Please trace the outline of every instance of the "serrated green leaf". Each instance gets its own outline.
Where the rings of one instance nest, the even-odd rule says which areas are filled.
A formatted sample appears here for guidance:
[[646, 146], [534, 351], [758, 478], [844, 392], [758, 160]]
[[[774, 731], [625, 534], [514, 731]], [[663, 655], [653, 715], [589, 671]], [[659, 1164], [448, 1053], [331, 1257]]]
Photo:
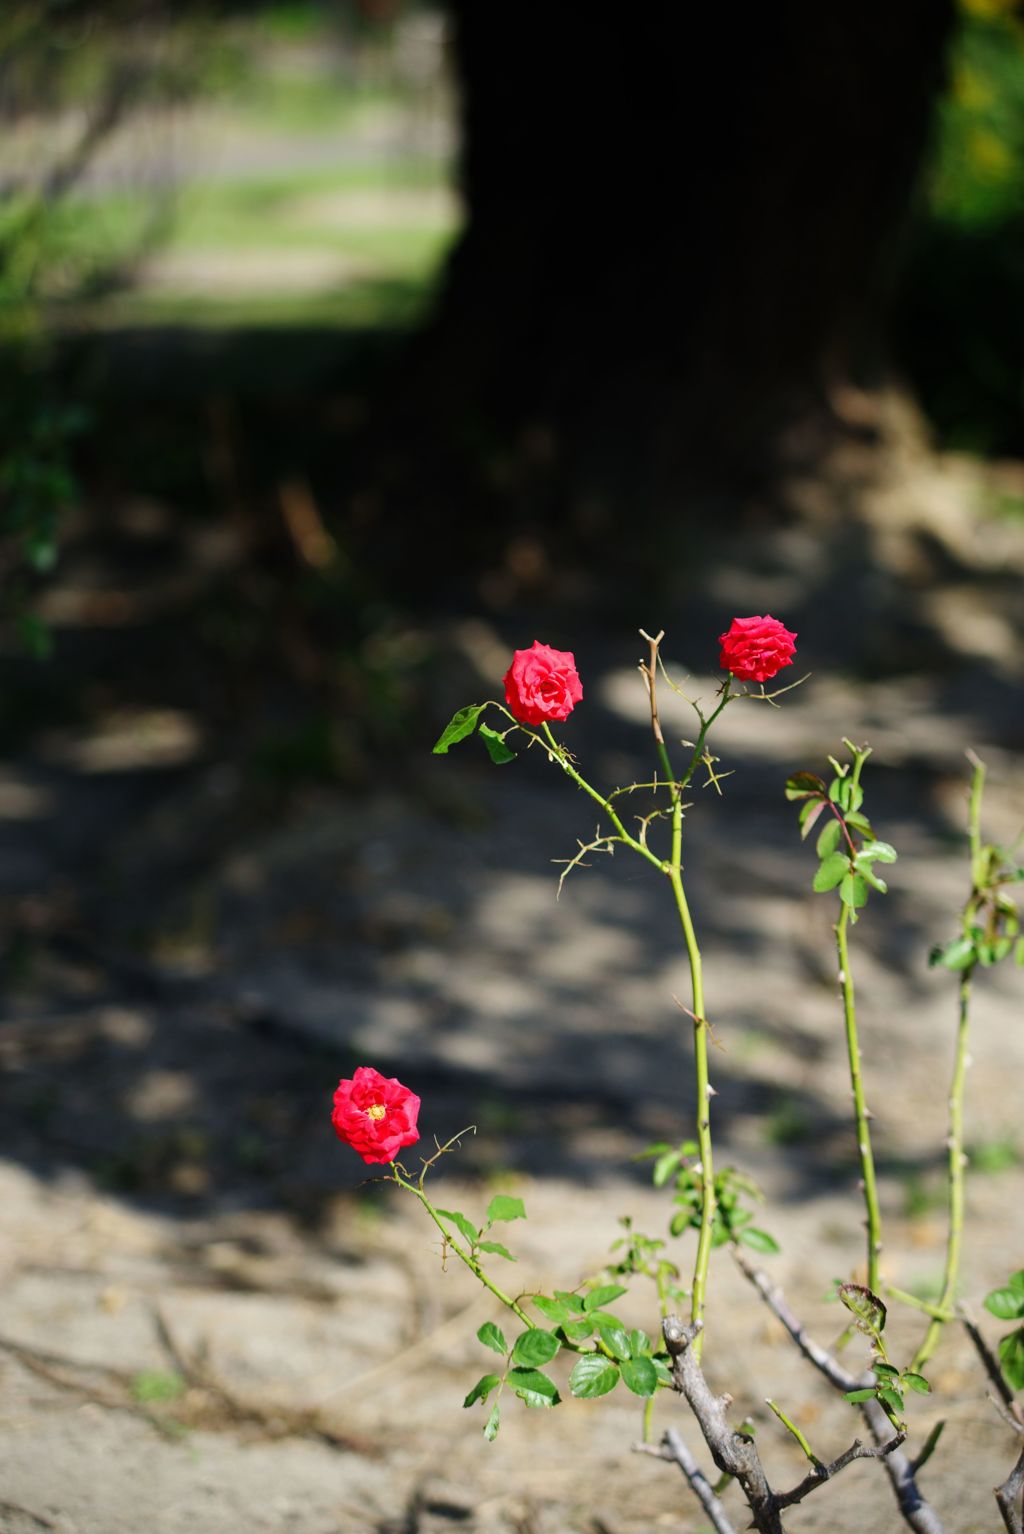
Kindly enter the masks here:
[[756, 1251], [767, 1254], [777, 1254], [781, 1249], [776, 1239], [762, 1229], [746, 1226], [739, 1231], [739, 1242]]
[[606, 1348], [619, 1360], [625, 1360], [631, 1357], [629, 1338], [624, 1328], [612, 1326], [598, 1325], [597, 1332]]
[[866, 1401], [875, 1399], [875, 1392], [873, 1388], [863, 1388], [849, 1391], [844, 1393], [843, 1399], [853, 1404], [858, 1404]]
[[1015, 1390], [1024, 1390], [1024, 1326], [1006, 1335], [999, 1343], [999, 1358], [1002, 1371], [1009, 1385]]
[[566, 1320], [570, 1313], [564, 1302], [541, 1295], [531, 1296], [531, 1303], [548, 1319], [554, 1323], [559, 1324]]
[[888, 885], [881, 877], [876, 874], [868, 867], [860, 867], [858, 864], [858, 871], [860, 876], [866, 880], [868, 884], [878, 892], [884, 894], [888, 892]]
[[513, 1368], [507, 1373], [506, 1382], [525, 1403], [528, 1407], [544, 1408], [557, 1404], [560, 1399], [555, 1383], [540, 1371], [533, 1368]]
[[584, 1308], [588, 1313], [600, 1309], [606, 1304], [627, 1293], [627, 1289], [620, 1285], [607, 1285], [597, 1287], [584, 1295], [583, 1302]]
[[446, 754], [452, 745], [472, 734], [476, 728], [479, 717], [486, 706], [486, 704], [468, 706], [457, 711], [448, 724], [432, 749], [434, 754]]
[[1014, 1273], [1010, 1278], [1008, 1282], [1008, 1286], [1019, 1293], [1024, 1297], [1024, 1268]]
[[897, 861], [898, 855], [892, 845], [884, 841], [873, 839], [864, 844], [861, 848], [859, 856], [870, 861], [880, 861], [887, 864], [891, 864]]
[[488, 1442], [492, 1442], [495, 1438], [499, 1430], [500, 1422], [500, 1405], [496, 1402], [489, 1415], [483, 1430], [484, 1436]]
[[657, 1372], [651, 1359], [644, 1357], [637, 1357], [621, 1363], [620, 1368], [623, 1383], [635, 1394], [642, 1397], [648, 1397], [654, 1394], [657, 1388], [658, 1378]]
[[858, 810], [854, 810], [847, 814], [846, 819], [848, 825], [859, 831], [862, 835], [873, 838], [873, 833], [869, 822], [866, 816]]
[[485, 1401], [492, 1390], [502, 1382], [497, 1374], [486, 1374], [480, 1378], [467, 1395], [463, 1403], [464, 1408], [468, 1408], [478, 1401]]
[[652, 1180], [655, 1187], [662, 1187], [673, 1174], [680, 1163], [681, 1155], [678, 1149], [671, 1149], [660, 1155], [655, 1163], [652, 1174]]
[[840, 900], [853, 910], [859, 909], [866, 904], [868, 897], [868, 889], [866, 881], [861, 874], [848, 874], [842, 881], [839, 887]]
[[658, 1378], [667, 1384], [671, 1384], [673, 1379], [672, 1373], [667, 1361], [664, 1357], [658, 1356], [652, 1359]]
[[900, 1372], [896, 1366], [883, 1362], [873, 1362], [872, 1367], [873, 1371], [879, 1379], [892, 1378], [898, 1377]]
[[550, 1331], [539, 1328], [530, 1328], [519, 1336], [513, 1345], [512, 1358], [514, 1364], [535, 1367], [549, 1362], [559, 1350], [559, 1341]]
[[622, 1320], [608, 1311], [596, 1310], [588, 1313], [586, 1319], [595, 1327], [607, 1327], [625, 1329]]
[[555, 1298], [564, 1303], [571, 1314], [576, 1315], [582, 1315], [584, 1308], [584, 1297], [579, 1293], [554, 1289]]
[[482, 1344], [503, 1356], [508, 1352], [508, 1343], [502, 1331], [492, 1322], [485, 1322], [477, 1331], [477, 1338]]
[[824, 781], [810, 772], [802, 771], [791, 775], [786, 781], [785, 788], [785, 795], [788, 800], [793, 801], [803, 799], [812, 794], [820, 794], [824, 792]]
[[906, 1371], [901, 1376], [901, 1384], [917, 1393], [926, 1394], [931, 1393], [931, 1387], [925, 1376], [913, 1371]]
[[478, 732], [484, 743], [492, 762], [498, 765], [506, 764], [516, 759], [516, 753], [506, 745], [503, 735], [485, 723], [480, 723]]
[[489, 1240], [481, 1240], [478, 1244], [478, 1250], [498, 1255], [507, 1260], [513, 1262], [518, 1260], [504, 1245], [498, 1242]]
[[479, 1238], [479, 1230], [460, 1212], [438, 1208], [436, 1212], [440, 1216], [452, 1222], [464, 1237], [471, 1245], [475, 1245]]
[[826, 892], [836, 887], [843, 879], [849, 875], [850, 861], [845, 853], [837, 851], [829, 854], [821, 863], [814, 876], [812, 888], [817, 892]]
[[879, 1400], [887, 1404], [894, 1413], [901, 1414], [904, 1409], [904, 1403], [902, 1395], [895, 1387], [888, 1385], [882, 1385], [878, 1387], [877, 1394]]
[[985, 1297], [984, 1306], [993, 1315], [1002, 1320], [1014, 1320], [1024, 1315], [1024, 1295], [1012, 1287], [1002, 1287], [992, 1291]]
[[598, 1353], [588, 1353], [580, 1357], [574, 1366], [569, 1379], [569, 1388], [574, 1397], [585, 1399], [597, 1398], [611, 1391], [619, 1381], [619, 1368], [613, 1361]]
[[829, 820], [820, 833], [816, 845], [816, 851], [819, 858], [824, 859], [833, 853], [837, 848], [842, 832], [841, 823], [834, 817]]
[[806, 839], [815, 824], [825, 808], [825, 801], [821, 799], [808, 799], [801, 807], [799, 819], [801, 839]]
[[503, 1194], [497, 1194], [491, 1200], [487, 1208], [486, 1219], [488, 1224], [498, 1221], [507, 1222], [526, 1218], [525, 1206], [521, 1199]]
[[645, 1356], [649, 1356], [652, 1350], [652, 1342], [648, 1335], [640, 1329], [635, 1329], [630, 1333], [629, 1342], [631, 1355], [635, 1358]]
[[594, 1322], [588, 1318], [579, 1320], [568, 1320], [562, 1323], [561, 1330], [567, 1341], [571, 1343], [579, 1343], [587, 1339], [594, 1330]]

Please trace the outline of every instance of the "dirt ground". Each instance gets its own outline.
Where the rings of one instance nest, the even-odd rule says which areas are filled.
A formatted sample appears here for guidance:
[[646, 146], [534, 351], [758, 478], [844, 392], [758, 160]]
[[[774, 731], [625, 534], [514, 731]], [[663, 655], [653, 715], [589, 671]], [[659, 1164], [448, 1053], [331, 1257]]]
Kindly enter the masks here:
[[[9, 756], [0, 777], [7, 957], [0, 1038], [4, 1074], [0, 1176], [0, 1528], [6, 1533], [356, 1534], [698, 1532], [708, 1525], [674, 1468], [633, 1453], [642, 1413], [623, 1390], [595, 1403], [568, 1400], [551, 1415], [509, 1403], [495, 1444], [461, 1398], [489, 1361], [473, 1334], [496, 1307], [440, 1248], [413, 1204], [382, 1195], [329, 1130], [329, 1100], [338, 1077], [360, 1062], [397, 1074], [422, 1095], [426, 1136], [478, 1128], [437, 1173], [436, 1202], [474, 1214], [498, 1187], [522, 1196], [530, 1218], [508, 1230], [519, 1259], [513, 1287], [569, 1286], [601, 1270], [622, 1215], [662, 1235], [670, 1205], [631, 1158], [651, 1140], [686, 1135], [691, 1120], [685, 962], [658, 876], [617, 857], [573, 874], [557, 903], [552, 862], [593, 832], [588, 806], [536, 758], [494, 770], [470, 742], [445, 762], [423, 750], [367, 794], [311, 786], [258, 820], [238, 813], [246, 791], [236, 763], [202, 747], [201, 725], [162, 695], [156, 671], [151, 692], [87, 728], [40, 729]], [[900, 850], [886, 901], [875, 899], [854, 935], [867, 1085], [877, 1136], [889, 1280], [905, 1288], [935, 1285], [943, 1261], [943, 1140], [956, 999], [950, 978], [927, 968], [929, 946], [952, 935], [965, 888], [963, 750], [971, 745], [990, 763], [987, 833], [1011, 840], [1024, 818], [1023, 529], [1004, 523], [985, 538], [948, 462], [909, 497], [888, 487], [861, 507], [872, 583], [850, 584], [846, 619], [862, 642], [845, 664], [828, 651], [837, 602], [808, 532], [784, 534], [711, 571], [700, 600], [670, 628], [668, 654], [698, 666], [692, 686], [710, 693], [716, 611], [797, 612], [809, 680], [777, 711], [741, 704], [727, 713], [716, 743], [729, 777], [721, 803], [701, 791], [687, 819], [687, 877], [706, 954], [717, 1152], [755, 1177], [768, 1197], [761, 1221], [783, 1246], [766, 1264], [817, 1336], [833, 1340], [840, 1324], [824, 1297], [833, 1278], [857, 1273], [862, 1246], [827, 898], [810, 894], [813, 863], [780, 792], [789, 770], [821, 767], [844, 733], [876, 747], [865, 781], [875, 827]], [[979, 982], [969, 1088], [969, 1230], [962, 1293], [973, 1305], [1024, 1261], [1021, 976], [1003, 967]], [[766, 1462], [782, 1484], [801, 1478], [800, 1457], [763, 1402], [771, 1394], [829, 1458], [855, 1436], [854, 1412], [812, 1378], [725, 1254], [716, 1255], [705, 1360], [712, 1381], [755, 1419]], [[1018, 1453], [960, 1332], [950, 1332], [931, 1369], [936, 1394], [911, 1403], [915, 1443], [943, 1416], [947, 1435], [921, 1479], [952, 1534], [997, 1527], [992, 1491]], [[592, 619], [573, 641], [587, 696], [571, 725], [572, 748], [605, 784], [643, 773], [646, 745], [637, 638]], [[454, 706], [495, 691], [511, 646], [537, 637], [454, 618], [434, 626], [425, 711], [441, 723]], [[896, 1529], [896, 1512], [879, 1467], [864, 1461], [791, 1514], [792, 1530]], [[875, 667], [880, 628], [920, 647], [916, 666]], [[921, 1331], [913, 1314], [893, 1311], [894, 1357], [906, 1359]], [[697, 1438], [677, 1400], [659, 1398], [654, 1422]], [[656, 1329], [655, 1308], [639, 1289], [623, 1306], [634, 1324]], [[666, 699], [667, 723], [678, 737], [689, 723]]]

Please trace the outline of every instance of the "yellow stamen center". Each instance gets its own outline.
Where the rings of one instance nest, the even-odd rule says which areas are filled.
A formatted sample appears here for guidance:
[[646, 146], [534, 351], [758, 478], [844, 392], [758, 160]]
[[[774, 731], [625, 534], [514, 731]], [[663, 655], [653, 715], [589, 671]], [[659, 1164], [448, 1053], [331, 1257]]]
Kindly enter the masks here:
[[386, 1114], [386, 1106], [382, 1103], [375, 1103], [366, 1110], [368, 1117], [374, 1121], [378, 1121], [384, 1118]]

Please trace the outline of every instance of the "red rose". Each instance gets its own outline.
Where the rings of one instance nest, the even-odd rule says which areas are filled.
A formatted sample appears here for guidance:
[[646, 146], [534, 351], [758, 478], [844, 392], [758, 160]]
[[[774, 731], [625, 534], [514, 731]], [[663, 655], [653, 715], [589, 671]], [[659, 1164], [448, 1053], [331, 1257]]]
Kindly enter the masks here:
[[795, 649], [796, 632], [788, 631], [782, 623], [769, 615], [734, 618], [728, 631], [720, 636], [720, 666], [741, 681], [764, 682], [774, 677], [784, 667], [791, 664]]
[[419, 1138], [417, 1119], [420, 1107], [420, 1098], [394, 1078], [385, 1078], [373, 1068], [359, 1067], [354, 1072], [353, 1078], [340, 1080], [333, 1099], [332, 1123], [338, 1138], [349, 1145], [369, 1164], [392, 1162], [401, 1148], [415, 1143]]
[[572, 652], [562, 652], [536, 641], [530, 649], [515, 651], [512, 663], [504, 679], [506, 701], [511, 712], [521, 722], [533, 725], [565, 720], [584, 695]]

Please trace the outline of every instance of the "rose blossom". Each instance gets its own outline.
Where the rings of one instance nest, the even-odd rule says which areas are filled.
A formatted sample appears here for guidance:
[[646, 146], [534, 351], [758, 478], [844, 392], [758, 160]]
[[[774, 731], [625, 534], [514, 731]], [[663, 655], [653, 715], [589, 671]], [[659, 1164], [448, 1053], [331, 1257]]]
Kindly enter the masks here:
[[769, 615], [734, 618], [728, 631], [720, 636], [720, 666], [741, 681], [764, 682], [774, 677], [784, 667], [792, 663], [797, 634], [788, 630], [782, 623]]
[[417, 1120], [421, 1099], [395, 1078], [385, 1078], [372, 1067], [358, 1067], [350, 1079], [342, 1079], [334, 1093], [332, 1123], [337, 1136], [356, 1151], [367, 1164], [392, 1162], [401, 1148], [415, 1143], [419, 1138]]
[[573, 655], [535, 641], [531, 649], [515, 651], [512, 663], [504, 679], [506, 701], [511, 712], [520, 722], [535, 725], [566, 719], [584, 695]]

